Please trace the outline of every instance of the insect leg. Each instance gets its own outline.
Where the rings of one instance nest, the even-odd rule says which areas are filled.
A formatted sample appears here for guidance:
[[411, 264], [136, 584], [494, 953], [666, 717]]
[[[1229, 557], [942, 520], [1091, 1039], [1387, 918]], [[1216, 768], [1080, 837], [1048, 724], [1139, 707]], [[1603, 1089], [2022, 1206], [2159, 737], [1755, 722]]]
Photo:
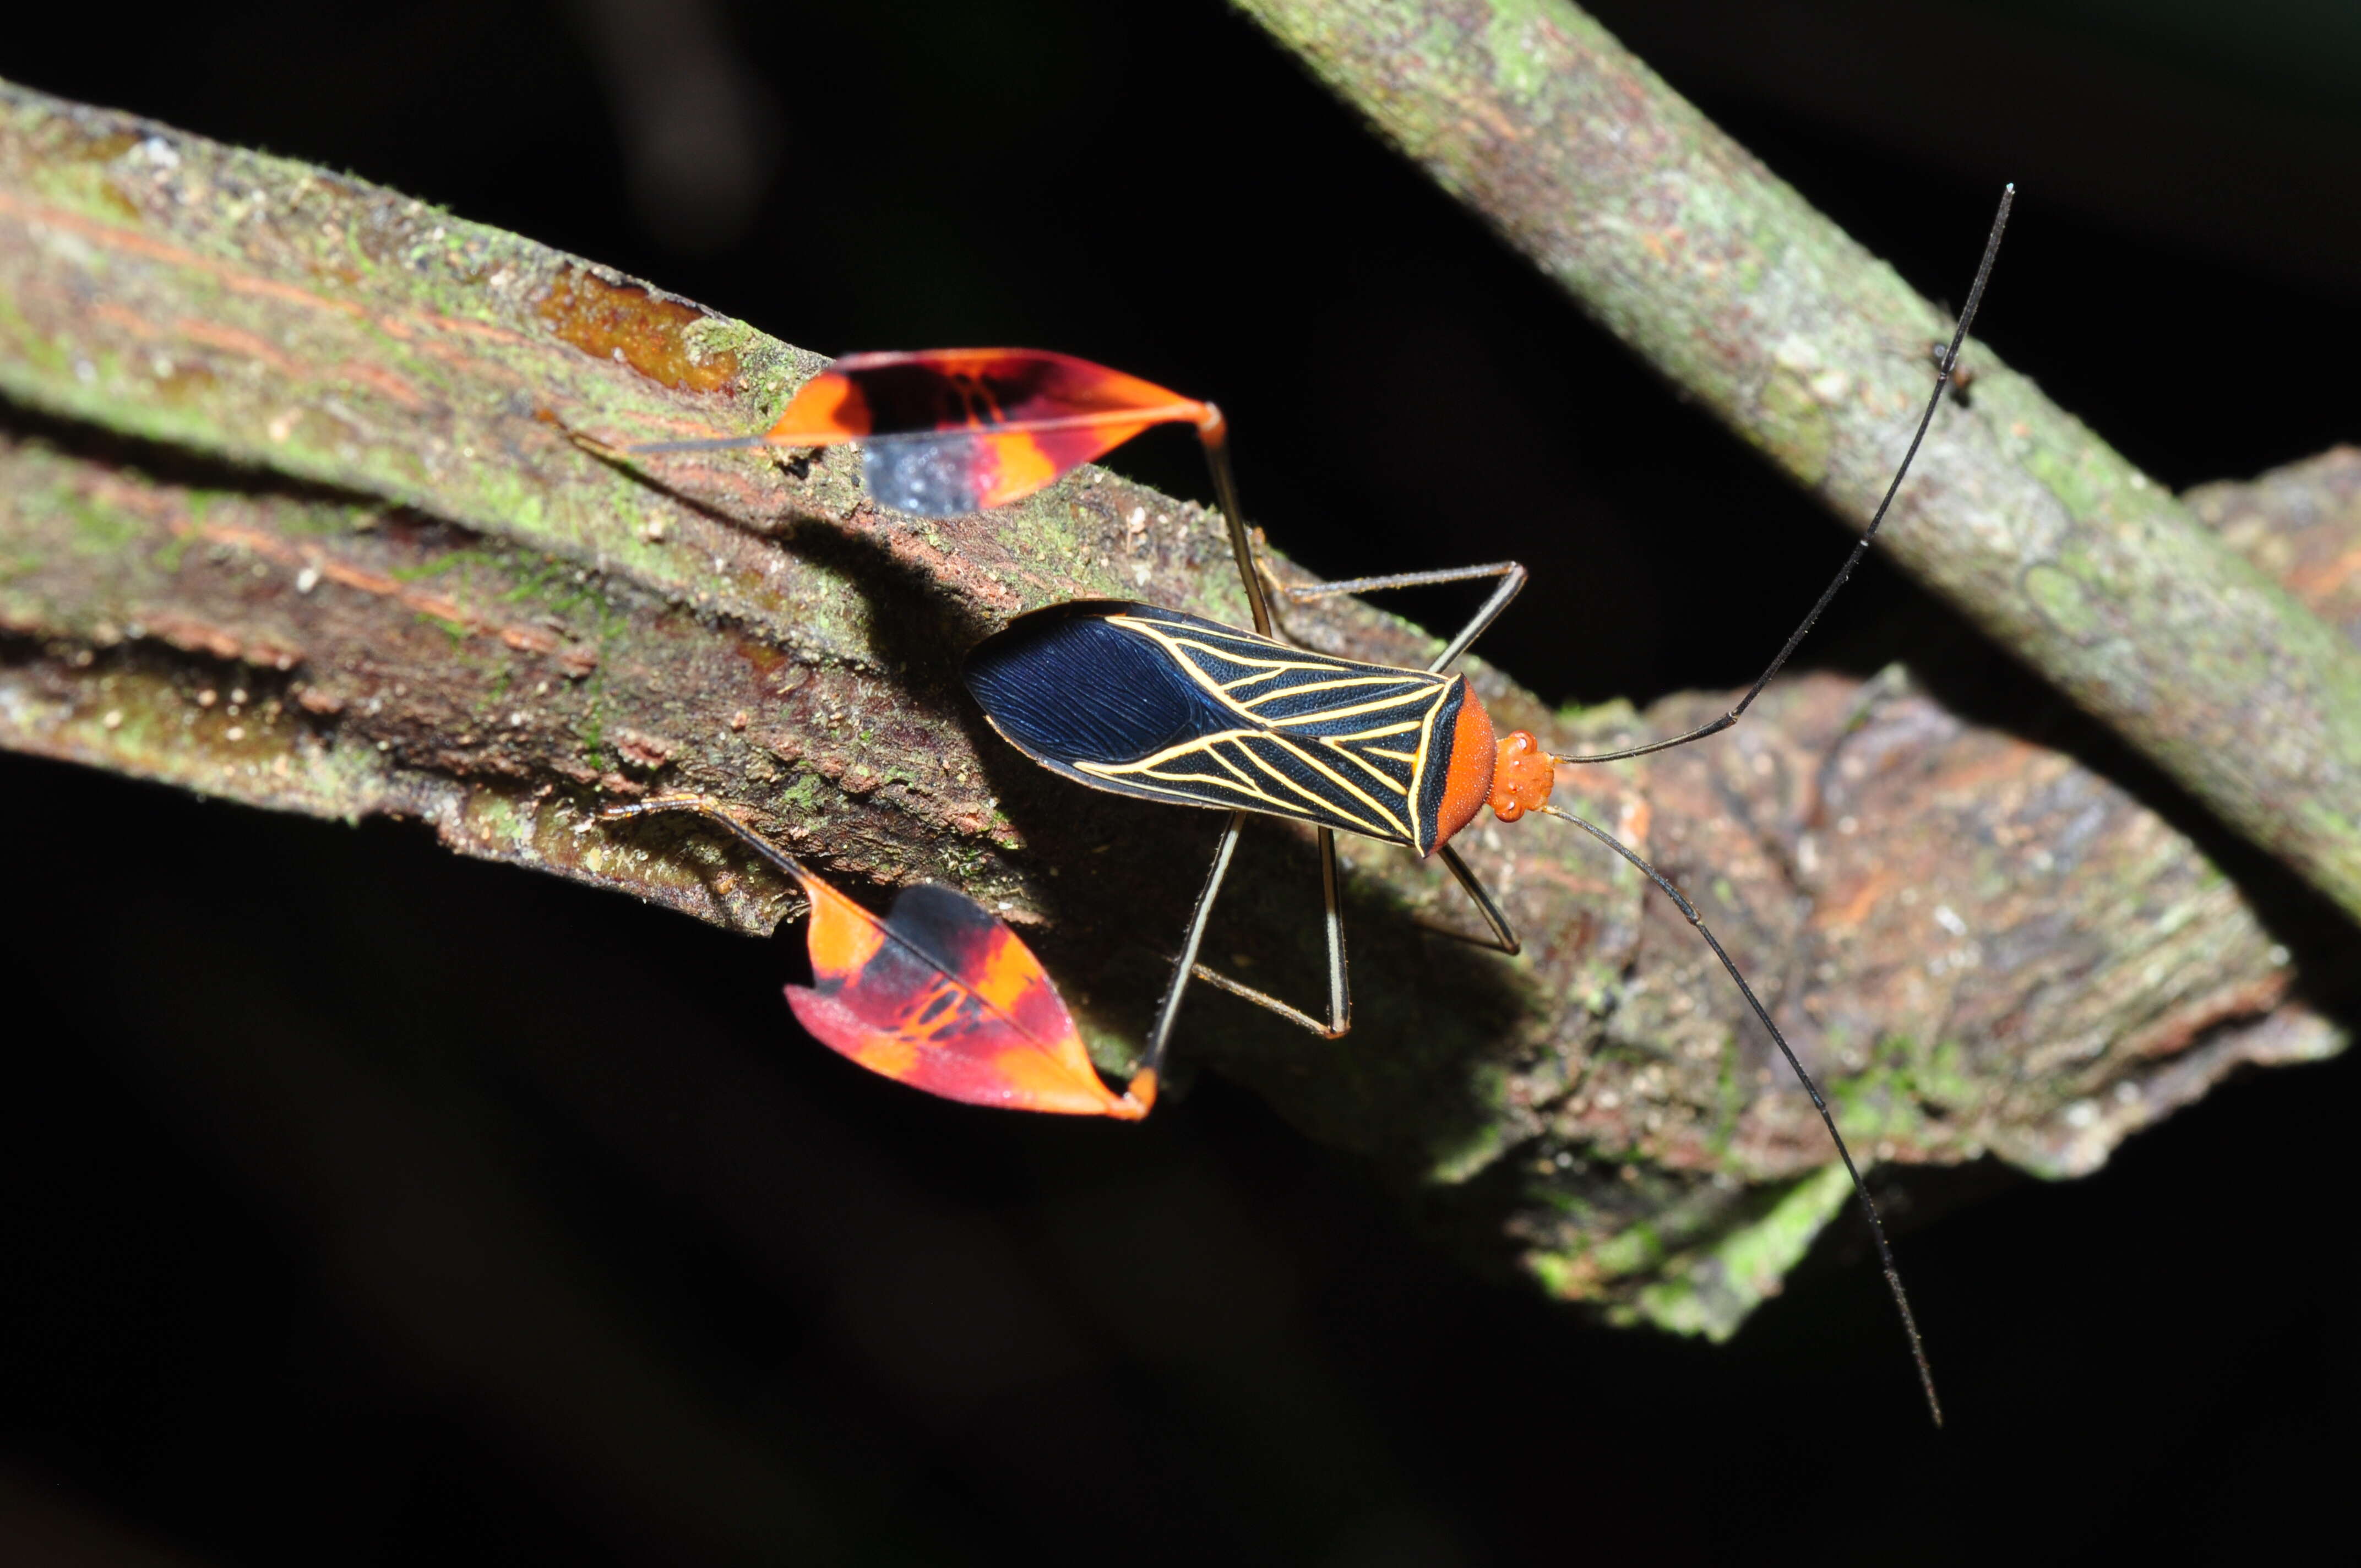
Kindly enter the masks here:
[[1233, 858], [1246, 814], [1234, 810], [1229, 814], [1203, 885], [1194, 905], [1172, 974], [1158, 1009], [1141, 1069], [1161, 1074], [1162, 1062], [1182, 1000], [1197, 966], [1196, 960], [1210, 916]]
[[[1236, 485], [1229, 455], [1226, 422], [1217, 409], [1207, 403], [1198, 423], [1200, 438], [1257, 634], [1276, 635], [1268, 590], [1273, 587], [1239, 506]], [[1513, 599], [1525, 583], [1527, 572], [1517, 563], [1498, 563], [1478, 566], [1355, 579], [1282, 590], [1298, 602], [1337, 594], [1440, 584], [1497, 576], [1504, 580], [1493, 595], [1428, 669], [1439, 671], [1460, 656]]]
[[1192, 965], [1192, 976], [1230, 993], [1257, 1003], [1327, 1039], [1341, 1038], [1351, 1027], [1351, 1006], [1341, 897], [1341, 884], [1333, 828], [1319, 828], [1319, 847], [1322, 859], [1326, 949], [1329, 981], [1329, 1017], [1325, 1023], [1284, 1002], [1198, 963]]
[[764, 839], [719, 802], [702, 795], [666, 795], [607, 807], [598, 813], [598, 821], [612, 821], [644, 815], [673, 812], [694, 814], [730, 832], [755, 853], [800, 884], [807, 873], [798, 862]]
[[1935, 385], [1900, 464], [1867, 526], [1836, 576], [1763, 672], [1726, 714], [1683, 734], [1602, 754], [1558, 758], [1559, 762], [1601, 762], [1626, 759], [1669, 749], [1719, 732], [1734, 725], [1796, 650], [1856, 568], [1876, 536], [1952, 380], [1958, 356], [1982, 300], [2013, 203], [2015, 189], [2012, 183], [2004, 189], [1975, 278], [1949, 346], [1938, 360]]
[[1514, 956], [1521, 951], [1521, 939], [1473, 871], [1451, 844], [1444, 844], [1436, 852], [1476, 906], [1490, 930], [1489, 938], [1471, 937], [1439, 926], [1421, 922], [1426, 928], [1468, 944]]
[[757, 435], [737, 436], [635, 444], [620, 450], [633, 455], [751, 449], [764, 445], [764, 437]]
[[1268, 637], [1273, 633], [1272, 618], [1251, 538], [1238, 503], [1235, 482], [1229, 457], [1226, 422], [1213, 405], [1207, 404], [1198, 424], [1199, 437], [1209, 465], [1217, 501], [1225, 522], [1234, 554], [1250, 606], [1256, 632]]
[[1825, 1098], [1724, 947], [1705, 924], [1695, 907], [1668, 878], [1618, 839], [1585, 818], [1546, 804], [1539, 810], [1576, 824], [1637, 869], [1668, 896], [1709, 947], [1807, 1092], [1833, 1142], [1850, 1179], [1861, 1210], [1869, 1225], [1890, 1293], [1897, 1308], [1934, 1423], [1939, 1428], [1943, 1422], [1941, 1408], [1916, 1322], [1877, 1210]]
[[1427, 667], [1430, 672], [1439, 672], [1459, 658], [1506, 609], [1526, 584], [1529, 574], [1519, 562], [1502, 562], [1478, 565], [1358, 578], [1285, 588], [1288, 597], [1300, 602], [1319, 598], [1498, 577], [1500, 585], [1469, 621]]

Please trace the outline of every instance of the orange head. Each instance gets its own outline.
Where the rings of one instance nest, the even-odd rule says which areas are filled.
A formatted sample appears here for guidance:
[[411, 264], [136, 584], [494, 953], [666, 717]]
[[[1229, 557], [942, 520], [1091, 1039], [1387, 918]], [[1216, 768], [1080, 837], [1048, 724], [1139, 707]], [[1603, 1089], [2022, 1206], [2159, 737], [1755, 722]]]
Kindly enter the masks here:
[[1546, 804], [1554, 785], [1554, 760], [1530, 732], [1519, 730], [1499, 739], [1488, 802], [1499, 820], [1512, 822]]

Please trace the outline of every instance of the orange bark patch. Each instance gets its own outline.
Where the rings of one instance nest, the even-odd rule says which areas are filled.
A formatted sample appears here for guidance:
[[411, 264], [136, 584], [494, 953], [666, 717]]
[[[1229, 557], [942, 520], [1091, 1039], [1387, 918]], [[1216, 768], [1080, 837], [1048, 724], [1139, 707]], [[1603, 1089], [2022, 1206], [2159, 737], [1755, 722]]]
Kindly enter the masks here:
[[688, 304], [653, 298], [643, 287], [611, 284], [592, 274], [578, 270], [562, 274], [538, 305], [538, 313], [559, 338], [594, 357], [618, 359], [649, 378], [674, 389], [699, 392], [718, 391], [733, 379], [739, 369], [738, 357], [730, 352], [708, 357], [693, 357], [683, 330], [705, 316]]
[[287, 671], [303, 661], [302, 650], [269, 640], [250, 638], [177, 612], [150, 609], [141, 618], [148, 633], [173, 647], [222, 659], [238, 661], [258, 667]]
[[427, 400], [405, 379], [390, 369], [357, 359], [348, 359], [337, 367], [336, 373], [348, 380], [368, 387], [412, 411], [427, 407]]
[[253, 333], [193, 318], [182, 317], [175, 323], [175, 329], [183, 339], [243, 356], [268, 365], [283, 376], [293, 378], [302, 374], [302, 366]]
[[673, 741], [629, 729], [619, 729], [615, 734], [616, 750], [627, 762], [650, 770], [660, 768], [669, 762], [679, 748]]
[[2361, 573], [2361, 546], [2357, 546], [2328, 561], [2301, 568], [2289, 580], [2289, 587], [2308, 607], [2318, 612], [2323, 609], [2324, 604]]
[[[335, 559], [309, 545], [301, 544], [262, 530], [232, 523], [199, 522], [175, 507], [165, 519], [173, 534], [225, 544], [291, 569], [314, 571], [320, 580], [375, 597], [388, 598], [418, 614], [429, 616], [475, 635], [490, 636], [515, 652], [555, 657], [567, 674], [579, 678], [597, 667], [597, 651], [587, 644], [569, 644], [540, 626], [493, 621], [450, 598], [386, 575]], [[111, 484], [93, 491], [102, 499], [152, 514], [152, 499], [130, 487]], [[166, 639], [192, 651], [213, 651], [209, 642], [181, 642], [167, 634]], [[247, 658], [252, 663], [275, 663], [276, 647], [264, 651], [275, 657]], [[225, 652], [223, 657], [247, 657]]]
[[2134, 1060], [2156, 1060], [2178, 1056], [2196, 1045], [2206, 1033], [2225, 1024], [2263, 1017], [2281, 1003], [2291, 988], [2292, 975], [2284, 970], [2221, 990], [2170, 1012], [2162, 1018], [2130, 1034], [2117, 1047], [2116, 1055]]

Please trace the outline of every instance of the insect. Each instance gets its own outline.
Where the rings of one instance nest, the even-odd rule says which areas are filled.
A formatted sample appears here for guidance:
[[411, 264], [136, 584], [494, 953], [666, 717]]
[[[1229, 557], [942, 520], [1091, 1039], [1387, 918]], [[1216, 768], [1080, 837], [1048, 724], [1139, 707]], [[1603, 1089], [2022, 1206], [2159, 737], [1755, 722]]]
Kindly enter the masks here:
[[1009, 1109], [1140, 1119], [1154, 1103], [1155, 1076], [1143, 1070], [1121, 1094], [1107, 1089], [1089, 1059], [1070, 1014], [1040, 963], [1006, 924], [956, 890], [928, 883], [903, 891], [882, 921], [748, 828], [718, 804], [694, 795], [671, 795], [610, 807], [600, 816], [610, 821], [653, 813], [690, 812], [726, 830], [800, 886], [809, 902], [807, 942], [816, 984], [785, 988], [791, 1009], [812, 1036], [865, 1069], [948, 1099]]
[[[1115, 601], [1068, 602], [1020, 617], [968, 653], [965, 683], [996, 731], [1028, 758], [1080, 784], [1135, 797], [1221, 810], [1226, 818], [1148, 1033], [1139, 1080], [1153, 1088], [1189, 985], [1202, 980], [1332, 1039], [1349, 1030], [1352, 1012], [1334, 835], [1346, 831], [1440, 858], [1477, 908], [1490, 934], [1482, 944], [1511, 956], [1521, 948], [1512, 927], [1450, 841], [1488, 806], [1503, 823], [1539, 814], [1570, 822], [1629, 863], [1670, 898], [1710, 948], [1808, 1093], [1853, 1183], [1936, 1424], [1943, 1419], [1929, 1364], [1879, 1215], [1827, 1102], [1733, 959], [1679, 888], [1607, 829], [1549, 803], [1557, 767], [1632, 759], [1698, 740], [1735, 725], [1803, 641], [1870, 547], [1953, 379], [2013, 206], [2014, 186], [2004, 190], [1964, 309], [1937, 359], [1934, 389], [1872, 520], [1835, 576], [1763, 672], [1723, 716], [1684, 733], [1592, 756], [1553, 756], [1526, 730], [1499, 735], [1464, 675], [1448, 672], [1525, 586], [1526, 569], [1511, 562], [1278, 588], [1292, 600], [1483, 579], [1497, 585], [1477, 613], [1422, 670], [1358, 663], [1298, 648], [1275, 636], [1268, 580], [1237, 504], [1224, 418], [1214, 406], [1085, 361], [1033, 350], [969, 350], [848, 356], [808, 383], [763, 436], [642, 445], [642, 453], [763, 444], [806, 447], [860, 440], [866, 481], [881, 503], [924, 515], [956, 515], [1018, 499], [1157, 423], [1185, 422], [1198, 430], [1253, 619], [1251, 632], [1159, 606]], [[1198, 954], [1246, 817], [1258, 813], [1312, 824], [1322, 867], [1328, 990], [1320, 1017], [1201, 964]]]

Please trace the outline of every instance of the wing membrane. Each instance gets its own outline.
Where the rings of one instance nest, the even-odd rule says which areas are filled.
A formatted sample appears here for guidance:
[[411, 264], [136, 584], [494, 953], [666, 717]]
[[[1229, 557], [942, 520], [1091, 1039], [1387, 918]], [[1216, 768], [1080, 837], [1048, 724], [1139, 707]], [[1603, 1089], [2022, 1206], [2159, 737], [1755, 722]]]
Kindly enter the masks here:
[[1034, 759], [1095, 788], [1165, 801], [1285, 816], [1427, 851], [1432, 846], [1465, 684], [1458, 677], [1361, 663], [1301, 650], [1185, 614], [1137, 604], [1068, 605], [1022, 619], [971, 653], [965, 670], [968, 685], [1001, 733]]

